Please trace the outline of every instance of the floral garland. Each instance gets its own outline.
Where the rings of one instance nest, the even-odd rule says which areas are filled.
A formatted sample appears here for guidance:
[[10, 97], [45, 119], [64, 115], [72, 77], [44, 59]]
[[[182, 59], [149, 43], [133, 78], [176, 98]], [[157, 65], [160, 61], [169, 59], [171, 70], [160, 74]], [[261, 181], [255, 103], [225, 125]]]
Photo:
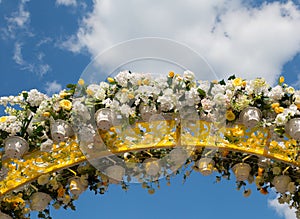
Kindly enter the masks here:
[[[276, 144], [277, 140], [283, 141], [289, 139], [294, 139], [289, 144], [296, 152], [291, 159], [298, 162], [298, 149], [300, 137], [300, 92], [284, 83], [284, 78], [280, 76], [278, 85], [272, 87], [263, 79], [245, 80], [232, 76], [226, 80], [209, 82], [196, 80], [194, 74], [190, 71], [185, 71], [182, 76], [173, 72], [164, 77], [152, 78], [150, 74], [135, 73], [128, 71], [123, 71], [116, 76], [98, 84], [85, 84], [84, 80], [80, 79], [77, 85], [68, 85], [67, 89], [50, 97], [34, 89], [30, 91], [23, 91], [19, 96], [0, 97], [0, 105], [5, 106], [6, 116], [0, 117], [0, 146], [2, 150], [2, 160], [9, 159], [22, 159], [24, 154], [39, 151], [53, 153], [53, 145], [63, 145], [64, 142], [73, 141], [75, 133], [79, 135], [79, 141], [84, 142], [95, 137], [95, 131], [80, 133], [80, 127], [95, 120], [100, 134], [107, 133], [113, 129], [114, 121], [116, 114], [128, 121], [123, 128], [134, 124], [140, 121], [148, 121], [151, 116], [156, 114], [169, 115], [176, 115], [182, 118], [187, 118], [194, 113], [200, 120], [212, 122], [224, 121], [224, 126], [233, 127], [237, 124], [241, 124], [250, 130], [257, 128], [266, 128], [272, 131], [271, 145]], [[274, 187], [280, 195], [279, 203], [287, 203], [298, 210], [300, 206], [300, 186], [299, 167], [277, 161], [223, 149], [207, 157], [207, 151], [203, 148], [192, 151], [188, 156], [181, 156], [185, 151], [177, 151], [179, 155], [174, 155], [176, 159], [182, 160], [184, 165], [172, 174], [167, 174], [166, 179], [170, 184], [170, 176], [174, 176], [180, 172], [184, 172], [184, 181], [192, 171], [198, 171], [205, 175], [209, 175], [214, 171], [219, 173], [215, 181], [220, 181], [222, 177], [230, 178], [231, 170], [236, 177], [238, 188], [245, 187], [247, 181], [251, 184], [254, 180], [258, 190], [263, 194], [267, 194], [269, 189]], [[75, 209], [74, 202], [82, 192], [88, 188], [98, 194], [104, 194], [110, 184], [116, 182], [98, 170], [87, 162], [79, 165], [41, 176], [31, 183], [0, 197], [1, 206], [0, 211], [1, 218], [26, 218], [30, 215], [30, 211], [39, 211], [39, 218], [51, 218], [49, 208], [51, 202], [56, 210], [61, 207]], [[168, 149], [160, 149], [155, 151], [137, 152], [131, 153], [131, 158], [126, 153], [118, 156], [126, 162], [143, 163], [148, 157], [147, 153], [151, 153], [151, 158], [160, 159], [172, 151]], [[142, 186], [148, 190], [149, 194], [153, 194], [155, 185], [159, 186], [159, 179], [142, 181]], [[239, 136], [238, 131], [224, 136], [226, 141], [234, 144]], [[5, 179], [8, 166], [3, 166], [0, 173], [1, 180]], [[120, 178], [117, 182], [121, 184], [125, 191], [130, 187]], [[157, 175], [159, 171], [153, 170], [154, 161], [150, 163], [153, 175]], [[244, 189], [244, 196], [250, 196], [251, 189]], [[102, 114], [103, 110], [109, 110], [104, 120]], [[285, 150], [281, 146], [277, 144], [278, 150]], [[123, 173], [126, 177], [131, 173]]]

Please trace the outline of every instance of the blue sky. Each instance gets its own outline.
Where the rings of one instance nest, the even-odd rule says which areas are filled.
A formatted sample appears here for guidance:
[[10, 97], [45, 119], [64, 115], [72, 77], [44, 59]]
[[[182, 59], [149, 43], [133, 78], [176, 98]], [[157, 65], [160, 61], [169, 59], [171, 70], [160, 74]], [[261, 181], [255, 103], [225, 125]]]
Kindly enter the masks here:
[[[265, 77], [269, 83], [274, 83], [280, 74], [284, 75], [289, 83], [300, 89], [300, 9], [297, 1], [262, 1], [222, 0], [210, 3], [194, 0], [181, 1], [177, 0], [158, 1], [134, 0], [123, 1], [119, 0], [45, 0], [41, 1], [27, 0], [0, 0], [0, 96], [15, 95], [24, 90], [35, 88], [50, 94], [57, 92], [68, 83], [76, 83], [85, 68], [96, 55], [117, 43], [139, 37], [164, 37], [184, 43], [205, 57], [220, 79], [235, 74], [244, 78]], [[279, 207], [273, 200], [275, 195], [263, 196], [252, 187], [252, 195], [248, 198], [244, 198], [241, 191], [236, 191], [234, 180], [214, 184], [214, 177], [203, 177], [199, 174], [193, 174], [183, 186], [181, 175], [172, 180], [172, 186], [166, 186], [166, 182], [162, 181], [160, 190], [151, 196], [139, 185], [131, 185], [129, 192], [124, 192], [120, 187], [112, 186], [104, 196], [95, 196], [89, 192], [84, 193], [76, 203], [78, 211], [52, 210], [53, 218], [159, 218], [271, 218], [292, 218], [286, 208]]]

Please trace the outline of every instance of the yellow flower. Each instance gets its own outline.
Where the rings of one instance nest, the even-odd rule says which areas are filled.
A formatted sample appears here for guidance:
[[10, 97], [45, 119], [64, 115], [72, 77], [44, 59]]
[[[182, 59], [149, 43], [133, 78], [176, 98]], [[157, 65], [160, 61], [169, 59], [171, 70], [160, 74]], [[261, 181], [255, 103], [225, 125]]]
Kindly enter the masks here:
[[151, 189], [148, 189], [148, 193], [151, 195], [155, 193], [155, 190], [153, 188], [149, 188]]
[[175, 74], [174, 73], [173, 71], [170, 71], [168, 75], [170, 78], [173, 78]]
[[65, 195], [63, 199], [63, 203], [66, 205], [70, 202], [71, 198], [69, 195]]
[[233, 110], [228, 110], [226, 113], [226, 118], [228, 121], [232, 121], [235, 120], [235, 114], [231, 111]]
[[62, 91], [63, 92], [60, 92], [59, 96], [61, 97], [59, 98], [64, 98], [70, 94], [64, 91]]
[[50, 115], [50, 112], [45, 112], [41, 115], [43, 115], [43, 117], [50, 117], [51, 113]]
[[57, 197], [61, 198], [62, 197], [64, 196], [65, 192], [64, 188], [63, 187], [59, 187], [59, 189], [57, 191], [58, 195], [57, 193]]
[[134, 97], [135, 96], [131, 93], [129, 93], [128, 96], [129, 99], [133, 99]]
[[273, 109], [280, 106], [280, 104], [276, 102], [276, 103], [271, 104], [271, 106]]
[[260, 191], [261, 194], [267, 195], [268, 193], [267, 189], [265, 188], [261, 188]]
[[278, 114], [281, 113], [284, 111], [284, 108], [282, 107], [277, 107], [273, 110]]
[[49, 181], [49, 174], [44, 174], [46, 175], [41, 175], [38, 179], [37, 181], [39, 185], [44, 185], [48, 183]]
[[150, 84], [150, 80], [148, 79], [144, 79], [143, 82], [144, 85], [149, 85]]
[[262, 176], [264, 172], [264, 169], [260, 167], [258, 169], [258, 176]]
[[243, 196], [245, 197], [249, 197], [251, 193], [251, 189], [248, 189], [244, 191]]
[[280, 76], [279, 80], [279, 84], [280, 84], [284, 83], [285, 79], [283, 76]]
[[242, 84], [243, 87], [245, 87], [247, 83], [246, 81], [243, 81]]
[[7, 116], [4, 116], [0, 117], [0, 122], [3, 123], [7, 121]]
[[233, 83], [234, 86], [241, 86], [243, 81], [242, 80], [241, 78], [235, 78], [232, 83]]
[[62, 100], [59, 102], [60, 106], [61, 107], [66, 110], [69, 111], [71, 110], [72, 106], [72, 102], [68, 100]]
[[108, 76], [107, 81], [110, 83], [114, 83], [115, 81], [113, 78], [109, 77]]
[[83, 79], [79, 79], [78, 84], [82, 86], [83, 86], [85, 82], [84, 81]]
[[255, 183], [258, 188], [260, 188], [260, 184], [264, 182], [263, 178], [261, 177], [263, 176], [257, 176], [255, 179]]
[[95, 93], [90, 89], [87, 89], [86, 92], [89, 96], [91, 96]]

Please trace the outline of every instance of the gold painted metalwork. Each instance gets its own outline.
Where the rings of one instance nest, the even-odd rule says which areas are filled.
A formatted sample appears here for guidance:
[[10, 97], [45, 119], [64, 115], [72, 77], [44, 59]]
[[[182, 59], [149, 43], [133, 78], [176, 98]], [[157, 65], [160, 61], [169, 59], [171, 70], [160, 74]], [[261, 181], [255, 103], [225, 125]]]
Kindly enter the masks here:
[[[247, 153], [281, 161], [296, 166], [300, 167], [300, 161], [297, 157], [299, 148], [297, 141], [286, 136], [279, 138], [272, 132], [270, 128], [254, 128], [250, 130], [242, 125], [225, 126], [221, 124], [204, 121], [188, 121], [175, 119], [168, 121], [138, 122], [133, 126], [129, 126], [125, 129], [121, 127], [113, 127], [108, 131], [100, 133], [106, 147], [106, 149], [92, 154], [98, 158], [107, 156], [112, 153], [117, 154], [134, 151], [138, 151], [152, 149], [171, 148], [177, 146], [192, 148], [196, 149], [204, 147], [215, 150], [222, 149]], [[8, 169], [8, 174], [6, 178], [0, 182], [0, 196], [26, 185], [44, 174], [54, 172], [87, 161], [87, 157], [82, 152], [77, 140], [73, 138], [65, 142], [53, 145], [53, 151], [49, 153], [38, 151], [26, 154], [21, 160], [13, 159], [8, 159], [3, 162], [3, 166]]]

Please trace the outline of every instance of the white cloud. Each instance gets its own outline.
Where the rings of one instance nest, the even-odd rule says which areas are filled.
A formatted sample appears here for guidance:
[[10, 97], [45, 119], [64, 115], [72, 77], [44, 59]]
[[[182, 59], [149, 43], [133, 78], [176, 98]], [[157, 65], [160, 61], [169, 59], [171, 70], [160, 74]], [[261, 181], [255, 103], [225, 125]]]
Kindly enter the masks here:
[[25, 9], [25, 3], [29, 1], [22, 1], [20, 3], [18, 11], [13, 12], [11, 16], [12, 17], [7, 18], [8, 21], [10, 25], [17, 26], [21, 28], [23, 28], [28, 21], [29, 23], [30, 17], [30, 12], [26, 10]]
[[27, 36], [33, 36], [33, 33], [29, 31], [30, 17], [30, 13], [26, 8], [26, 3], [30, 1], [28, 0], [21, 0], [18, 5], [18, 9], [12, 12], [9, 16], [5, 15], [5, 18], [7, 22], [6, 26], [2, 26], [0, 29], [0, 35], [2, 39], [13, 39], [19, 36], [19, 32], [22, 31], [23, 34]]
[[300, 87], [300, 75], [298, 72], [297, 77], [297, 79], [293, 81], [295, 82], [291, 85], [297, 89], [299, 89]]
[[296, 216], [295, 211], [294, 209], [290, 209], [288, 205], [286, 204], [280, 204], [277, 199], [271, 199], [273, 200], [268, 200], [268, 205], [274, 209], [278, 215], [285, 218], [286, 219], [297, 219]]
[[58, 83], [56, 82], [58, 81], [54, 81], [52, 82], [48, 82], [47, 81], [45, 90], [48, 95], [53, 95], [51, 94], [57, 93], [62, 90], [62, 85]]
[[17, 42], [15, 44], [13, 59], [16, 63], [16, 64], [20, 65], [24, 65], [25, 63], [25, 62], [22, 55], [22, 47], [21, 43]]
[[77, 4], [76, 0], [56, 0], [56, 4], [58, 5], [71, 6], [76, 6]]
[[15, 45], [13, 57], [13, 59], [17, 65], [19, 65], [21, 70], [23, 70], [31, 72], [36, 74], [41, 77], [51, 70], [51, 69], [50, 65], [49, 65], [43, 61], [45, 55], [41, 52], [38, 53], [36, 57], [36, 63], [30, 63], [23, 58], [22, 51], [22, 43], [18, 42], [16, 42]]
[[135, 38], [152, 36], [169, 38], [185, 43], [207, 58], [208, 62], [215, 68], [217, 75], [222, 78], [232, 74], [236, 74], [248, 78], [263, 76], [270, 82], [274, 82], [285, 63], [293, 58], [300, 50], [300, 10], [290, 1], [283, 3], [276, 2], [264, 4], [255, 8], [245, 3], [241, 0], [231, 0], [205, 1], [189, 0], [185, 1], [175, 0], [156, 1], [140, 0], [94, 0], [94, 9], [82, 21], [77, 33], [62, 45], [75, 53], [87, 50], [93, 57], [116, 43]]

